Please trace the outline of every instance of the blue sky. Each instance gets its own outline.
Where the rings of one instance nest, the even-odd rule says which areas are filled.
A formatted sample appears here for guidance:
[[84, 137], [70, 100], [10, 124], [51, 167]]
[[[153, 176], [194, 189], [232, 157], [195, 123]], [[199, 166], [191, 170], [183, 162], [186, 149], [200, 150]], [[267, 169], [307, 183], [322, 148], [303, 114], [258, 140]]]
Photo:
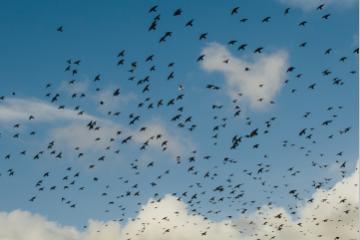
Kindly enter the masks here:
[[[347, 6], [340, 6], [337, 0], [327, 1], [322, 11], [298, 1], [289, 1], [287, 5], [280, 1], [169, 1], [34, 1], [0, 1], [0, 96], [5, 96], [5, 100], [0, 101], [0, 190], [0, 211], [9, 212], [20, 209], [39, 214], [60, 224], [82, 228], [90, 218], [105, 221], [122, 218], [124, 223], [138, 215], [137, 211], [157, 193], [161, 198], [167, 194], [189, 192], [182, 200], [186, 203], [196, 192], [201, 203], [189, 206], [213, 221], [222, 221], [227, 216], [240, 217], [239, 209], [248, 208], [249, 213], [270, 202], [291, 212], [295, 207], [304, 204], [317, 191], [311, 184], [332, 178], [321, 187], [328, 189], [354, 172], [358, 156], [358, 54], [352, 53], [358, 46], [358, 2], [350, 0]], [[161, 132], [168, 142], [168, 150], [162, 151], [160, 141], [142, 151], [138, 149], [148, 136]], [[269, 95], [275, 104], [253, 102], [255, 81], [265, 82], [263, 93]], [[244, 184], [236, 193], [245, 193], [241, 200], [233, 202], [226, 195], [234, 185]], [[89, 135], [84, 128], [89, 119], [96, 119], [101, 126], [99, 132]], [[176, 127], [179, 122], [170, 121], [183, 106], [181, 121], [192, 115], [192, 121], [183, 128]], [[175, 105], [156, 108], [157, 101], [164, 98], [164, 103], [184, 93], [184, 99], [176, 101]], [[71, 69], [78, 69], [77, 75], [65, 70], [68, 59], [81, 60], [79, 67], [71, 63]], [[235, 134], [244, 138], [237, 149], [230, 150], [231, 140]], [[150, 92], [142, 93], [144, 85], [135, 83], [147, 76], [150, 80]], [[156, 31], [147, 31], [157, 13], [161, 16]], [[225, 196], [225, 201], [214, 204], [207, 202], [213, 196]], [[118, 52], [125, 50], [124, 65], [117, 66]], [[217, 140], [213, 139], [213, 128], [226, 122], [226, 128], [220, 127]], [[235, 102], [231, 92], [239, 89], [245, 94]], [[218, 185], [231, 186], [223, 193], [212, 193]], [[297, 134], [304, 128], [313, 135], [311, 140]], [[158, 41], [168, 30], [173, 34], [163, 44]], [[127, 191], [140, 192], [140, 196], [119, 197]], [[141, 116], [139, 121], [130, 126], [130, 114]], [[258, 128], [259, 136], [247, 139], [245, 135]], [[274, 117], [268, 134], [263, 134], [267, 121]], [[56, 154], [51, 155], [47, 147], [54, 140]], [[134, 139], [128, 144], [121, 144], [121, 140], [132, 134]], [[298, 189], [299, 200], [287, 193], [292, 189]], [[218, 174], [213, 180], [203, 178], [206, 172]], [[117, 140], [109, 142], [118, 129], [123, 132]], [[207, 83], [219, 86], [220, 90], [206, 90]], [[45, 190], [40, 192], [35, 184], [42, 179]], [[129, 73], [130, 63], [137, 61], [135, 73]], [[234, 118], [236, 104], [242, 109], [240, 117]], [[178, 7], [183, 10], [182, 16], [171, 16]], [[148, 13], [149, 7], [159, 5], [156, 13]], [[194, 18], [194, 27], [188, 28], [184, 24]], [[56, 93], [60, 94], [59, 100], [51, 104], [51, 99]], [[343, 85], [333, 85], [334, 78], [342, 79]], [[244, 65], [251, 66], [248, 74], [239, 68]], [[45, 151], [38, 161], [32, 158], [40, 151]], [[209, 33], [206, 40], [198, 40], [201, 33]], [[258, 47], [265, 48], [261, 54], [252, 53]], [[155, 58], [151, 63], [144, 60], [153, 53]], [[261, 167], [270, 171], [261, 174], [255, 174]], [[120, 96], [112, 96], [113, 90], [120, 88]], [[224, 158], [234, 159], [236, 163], [223, 163]], [[240, 44], [248, 44], [245, 50], [236, 50]], [[231, 16], [231, 10], [239, 5], [238, 13]], [[76, 106], [85, 112], [83, 116], [77, 115]], [[35, 114], [34, 122], [27, 119], [29, 113]], [[138, 130], [144, 126], [148, 127], [143, 136]], [[155, 105], [153, 110], [145, 108], [151, 101]], [[121, 112], [118, 116], [108, 115], [108, 111]], [[291, 177], [290, 167], [300, 172]], [[352, 127], [345, 135], [339, 133], [347, 127]], [[210, 210], [221, 210], [220, 214], [206, 213]], [[272, 16], [268, 23], [261, 22], [266, 16]], [[101, 74], [101, 81], [93, 82], [97, 74]], [[8, 168], [15, 171], [14, 176], [8, 176]], [[222, 62], [226, 57], [231, 60], [227, 66]], [[214, 104], [224, 106], [220, 109], [211, 109]], [[321, 125], [326, 120], [333, 120], [328, 126]], [[204, 52], [204, 61], [195, 61]], [[301, 21], [307, 21], [305, 27], [297, 26]], [[156, 72], [148, 71], [152, 65], [156, 65]], [[327, 68], [332, 73], [326, 76], [322, 74]], [[175, 77], [171, 80], [166, 79], [172, 71]], [[187, 129], [193, 124], [197, 126], [192, 132]], [[176, 163], [177, 155], [181, 155], [181, 164]], [[94, 137], [100, 135], [102, 140], [94, 142]], [[195, 156], [195, 162], [188, 162], [190, 156]], [[323, 53], [329, 48], [333, 49], [329, 55]], [[312, 112], [307, 119], [302, 116], [307, 112]], [[345, 160], [347, 166], [343, 169], [339, 167]], [[284, 15], [284, 10], [290, 6], [289, 14]], [[320, 18], [329, 13], [330, 17], [326, 20]], [[64, 32], [56, 31], [59, 26], [63, 26]], [[291, 72], [285, 71], [291, 66], [296, 68]], [[146, 167], [149, 162], [154, 162], [154, 167]], [[44, 172], [50, 172], [49, 177], [43, 178]], [[79, 152], [85, 153], [81, 159], [77, 157]], [[237, 40], [233, 46], [227, 43], [232, 40]], [[62, 159], [54, 158], [61, 151]], [[96, 160], [105, 155], [105, 162]], [[146, 103], [142, 108], [137, 107], [140, 102]], [[244, 18], [249, 18], [244, 24], [239, 21]], [[33, 196], [37, 196], [34, 202], [28, 200]], [[56, 109], [63, 104], [66, 110]], [[307, 87], [315, 83], [313, 91]], [[83, 99], [78, 96], [82, 93], [87, 94]], [[138, 165], [138, 170], [132, 169], [133, 164]], [[149, 186], [155, 180], [157, 187]], [[298, 47], [303, 42], [307, 43], [305, 47]], [[92, 164], [96, 165], [94, 169], [87, 168]], [[80, 144], [80, 151], [73, 150]], [[21, 128], [13, 128], [19, 122]], [[36, 132], [35, 136], [30, 135], [31, 130]], [[192, 165], [195, 171], [187, 171]], [[73, 177], [79, 171], [80, 178]], [[259, 143], [258, 150], [252, 147]], [[345, 62], [338, 61], [345, 56]], [[283, 140], [289, 142], [283, 147]], [[57, 186], [52, 192], [50, 186]], [[62, 180], [67, 175], [69, 180]]]

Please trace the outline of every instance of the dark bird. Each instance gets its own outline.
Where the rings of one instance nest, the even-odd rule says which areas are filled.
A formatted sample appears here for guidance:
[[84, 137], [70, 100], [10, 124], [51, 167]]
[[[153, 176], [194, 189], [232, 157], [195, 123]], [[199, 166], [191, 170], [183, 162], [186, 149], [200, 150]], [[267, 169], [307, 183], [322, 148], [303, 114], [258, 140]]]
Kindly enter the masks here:
[[284, 12], [284, 15], [286, 15], [290, 12], [290, 8], [286, 8]]
[[299, 23], [299, 27], [300, 26], [306, 27], [305, 26], [307, 23], [307, 21], [303, 21]]
[[101, 77], [101, 75], [99, 74], [95, 76], [94, 81], [100, 81]]
[[58, 32], [63, 32], [63, 26], [59, 26], [57, 29]]
[[201, 35], [200, 33], [199, 40], [201, 40], [207, 39], [207, 37], [208, 33], [202, 33]]
[[330, 16], [332, 14], [326, 14], [321, 17], [321, 18], [327, 20]]
[[173, 16], [178, 16], [182, 15], [182, 11], [179, 7], [179, 9], [176, 9], [173, 14]]
[[318, 6], [317, 9], [318, 10], [322, 10], [325, 5], [326, 4], [322, 4]]
[[232, 9], [231, 14], [232, 15], [237, 14], [239, 9], [239, 7], [236, 7]]
[[194, 20], [192, 19], [188, 21], [185, 25], [187, 27], [193, 27], [193, 24]]
[[158, 11], [157, 10], [158, 5], [156, 5], [152, 6], [149, 10], [149, 13], [154, 12]]
[[119, 96], [120, 94], [120, 89], [117, 89], [113, 92], [113, 96]]
[[247, 46], [247, 44], [241, 44], [238, 48], [238, 50], [245, 50], [245, 49]]
[[271, 17], [269, 16], [268, 16], [262, 19], [263, 24], [264, 23], [266, 23], [270, 21]]

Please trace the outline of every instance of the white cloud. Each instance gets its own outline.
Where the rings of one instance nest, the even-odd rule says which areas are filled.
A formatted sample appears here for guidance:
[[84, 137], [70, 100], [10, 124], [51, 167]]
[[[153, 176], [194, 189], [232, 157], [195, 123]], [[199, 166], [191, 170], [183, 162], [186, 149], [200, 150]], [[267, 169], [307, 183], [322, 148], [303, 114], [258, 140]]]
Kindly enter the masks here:
[[[137, 129], [131, 129], [121, 124], [103, 119], [99, 119], [93, 118], [97, 120], [100, 130], [94, 131], [95, 130], [89, 131], [85, 124], [81, 124], [78, 122], [74, 122], [67, 125], [51, 129], [51, 139], [54, 139], [56, 143], [69, 148], [70, 149], [74, 149], [74, 147], [80, 147], [81, 151], [96, 150], [105, 150], [106, 147], [112, 145], [111, 138], [120, 140], [120, 141], [129, 136], [132, 136], [132, 140], [140, 147], [146, 142], [148, 142], [148, 147], [155, 149], [161, 150], [166, 146], [166, 153], [170, 154], [175, 159], [176, 156], [191, 152], [190, 151], [194, 149], [194, 146], [190, 139], [182, 135], [176, 134], [168, 129], [165, 124], [158, 120], [146, 122], [141, 125], [146, 127], [145, 131], [141, 132]], [[116, 135], [117, 131], [121, 131], [121, 136]], [[161, 138], [157, 139], [156, 136], [161, 133]], [[164, 141], [167, 141], [166, 145], [161, 146]], [[94, 140], [98, 137], [100, 140], [96, 141]], [[120, 144], [118, 140], [116, 144]]]
[[[205, 54], [205, 58], [202, 62], [203, 69], [210, 72], [219, 72], [224, 75], [226, 82], [227, 93], [234, 99], [240, 91], [243, 95], [242, 98], [249, 102], [251, 107], [258, 109], [262, 108], [268, 104], [274, 98], [281, 88], [286, 75], [288, 56], [287, 52], [281, 50], [271, 54], [263, 54], [256, 56], [250, 61], [233, 56], [224, 46], [216, 43], [213, 43], [203, 49], [202, 54]], [[224, 63], [224, 60], [229, 60], [229, 63]], [[245, 68], [249, 68], [250, 70], [246, 72]], [[259, 101], [260, 97], [264, 100]], [[262, 87], [258, 86], [262, 83]]]
[[[271, 209], [266, 206], [259, 211], [239, 220], [240, 221], [236, 224], [240, 226], [245, 222], [253, 221], [257, 224], [247, 225], [247, 236], [254, 236], [255, 234], [262, 237], [267, 236], [267, 240], [274, 235], [277, 240], [296, 239], [302, 240], [325, 239], [336, 239], [337, 236], [341, 239], [357, 239], [358, 235], [359, 215], [358, 207], [359, 203], [359, 173], [358, 169], [352, 175], [337, 183], [334, 187], [329, 190], [318, 190], [312, 195], [313, 202], [305, 203], [299, 210], [299, 219], [293, 219], [283, 208], [275, 207]], [[278, 231], [277, 228], [283, 223], [282, 231]], [[274, 217], [280, 213], [282, 214], [281, 218]], [[340, 201], [346, 199], [344, 203]]]
[[158, 120], [154, 120], [144, 124], [146, 127], [146, 131], [142, 132], [133, 132], [134, 138], [137, 142], [142, 143], [146, 141], [151, 137], [158, 136], [156, 135], [161, 134], [161, 138], [157, 140], [153, 140], [148, 144], [151, 146], [160, 146], [165, 141], [167, 141], [166, 147], [166, 151], [167, 151], [174, 157], [181, 155], [184, 153], [188, 153], [194, 149], [194, 145], [191, 141], [191, 139], [181, 135], [177, 134], [173, 131], [170, 131], [167, 127], [166, 129], [166, 124]]
[[[61, 146], [68, 147], [70, 149], [74, 149], [74, 147], [80, 147], [81, 151], [94, 150], [105, 150], [105, 146], [106, 147], [110, 145], [110, 138], [116, 138], [116, 132], [119, 126], [117, 126], [114, 124], [102, 124], [100, 130], [94, 131], [95, 130], [90, 131], [86, 126], [86, 124], [80, 124], [80, 122], [74, 122], [68, 124], [57, 127], [50, 130], [50, 138], [54, 141]], [[100, 138], [100, 140], [96, 141], [97, 138]]]
[[24, 211], [16, 210], [10, 213], [0, 213], [0, 239], [3, 240], [45, 240], [49, 239], [56, 240], [74, 240], [79, 239], [80, 234], [75, 228], [69, 227], [63, 227], [53, 222], [48, 221], [43, 217], [39, 215]]
[[59, 87], [59, 91], [62, 91], [67, 93], [71, 95], [75, 93], [78, 94], [84, 93], [88, 93], [89, 85], [89, 81], [77, 81], [71, 84], [67, 81], [62, 81]]
[[[318, 190], [313, 196], [313, 203], [305, 204], [300, 210], [299, 219], [293, 220], [283, 208], [263, 206], [260, 210], [248, 215], [242, 215], [236, 220], [210, 221], [199, 215], [190, 213], [186, 204], [169, 195], [165, 196], [160, 202], [150, 199], [148, 203], [143, 206], [139, 214], [125, 225], [121, 225], [117, 222], [102, 222], [94, 220], [89, 221], [88, 228], [84, 231], [80, 231], [74, 228], [63, 226], [47, 220], [43, 217], [25, 211], [17, 210], [10, 213], [0, 213], [0, 240], [7, 240], [96, 240], [121, 239], [144, 240], [159, 240], [163, 239], [180, 240], [205, 239], [214, 240], [235, 240], [273, 239], [282, 240], [294, 239], [301, 240], [326, 239], [336, 239], [334, 238], [353, 240], [357, 239], [358, 234], [357, 227], [359, 223], [358, 209], [359, 197], [358, 187], [359, 177], [358, 169], [354, 174], [341, 181], [328, 191]], [[206, 231], [206, 236], [200, 235]], [[281, 213], [281, 217], [276, 217]]]
[[338, 7], [350, 7], [354, 5], [359, 0], [277, 0], [280, 1], [280, 2], [289, 6], [296, 7], [300, 8], [306, 11], [313, 10], [315, 10], [318, 6], [322, 4], [331, 5], [335, 5]]
[[[107, 88], [91, 96], [97, 106], [99, 106], [98, 109], [103, 112], [107, 113], [107, 111], [119, 111], [119, 109], [123, 108], [124, 105], [129, 104], [129, 102], [136, 100], [137, 98], [136, 94], [132, 93], [125, 93], [127, 94], [121, 93], [121, 94], [117, 96], [113, 96], [114, 89]], [[101, 101], [105, 104], [99, 105], [100, 100]]]
[[89, 120], [92, 118], [88, 115], [79, 115], [76, 111], [68, 109], [60, 109], [54, 105], [35, 99], [8, 98], [0, 103], [0, 122], [27, 121], [31, 114], [34, 118], [33, 121], [48, 122], [59, 120]]
[[113, 240], [119, 239], [119, 236], [121, 236], [123, 232], [121, 225], [116, 222], [113, 221], [103, 222], [95, 220], [90, 220], [86, 231], [81, 233], [81, 236], [76, 240], [105, 240], [109, 239], [110, 240], [115, 239]]
[[[36, 99], [29, 99], [9, 98], [0, 103], [0, 122], [9, 123], [7, 122], [16, 123], [19, 121], [29, 121], [29, 115], [34, 116], [34, 119], [30, 121], [52, 123], [49, 133], [50, 141], [54, 140], [57, 146], [62, 146], [71, 149], [75, 147], [80, 147], [82, 151], [91, 150], [103, 150], [111, 144], [110, 139], [118, 137], [116, 134], [119, 129], [122, 133], [119, 137], [121, 140], [126, 137], [131, 135], [137, 144], [141, 145], [151, 137], [161, 133], [162, 138], [157, 141], [153, 141], [149, 142], [149, 146], [153, 148], [162, 150], [161, 143], [166, 140], [167, 144], [166, 152], [174, 156], [178, 155], [185, 152], [192, 146], [191, 141], [178, 134], [175, 134], [167, 128], [165, 124], [160, 121], [155, 121], [145, 122], [141, 125], [147, 127], [146, 131], [140, 132], [136, 129], [131, 129], [127, 126], [104, 118], [84, 113], [80, 116], [77, 111], [69, 109], [59, 109], [56, 105], [47, 103]], [[89, 131], [86, 125], [89, 121], [96, 121], [100, 129], [96, 131]], [[95, 142], [96, 137], [101, 139]]]

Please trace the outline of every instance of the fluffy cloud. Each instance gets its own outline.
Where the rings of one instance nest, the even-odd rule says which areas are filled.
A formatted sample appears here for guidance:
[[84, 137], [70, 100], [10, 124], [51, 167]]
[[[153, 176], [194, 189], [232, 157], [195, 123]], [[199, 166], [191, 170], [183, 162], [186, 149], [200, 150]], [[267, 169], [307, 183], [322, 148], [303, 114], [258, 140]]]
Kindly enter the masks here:
[[279, 0], [280, 2], [289, 6], [297, 7], [302, 9], [306, 11], [313, 10], [314, 10], [321, 4], [331, 5], [335, 5], [339, 7], [349, 7], [354, 5], [359, 0]]
[[[312, 202], [305, 203], [299, 210], [299, 219], [294, 219], [282, 208], [274, 207], [273, 209], [266, 206], [261, 210], [240, 219], [237, 223], [238, 227], [245, 226], [244, 231], [247, 237], [253, 237], [257, 236], [278, 239], [278, 240], [295, 239], [303, 240], [324, 239], [352, 239], [356, 240], [358, 236], [359, 214], [358, 208], [359, 202], [359, 172], [357, 168], [354, 174], [337, 183], [334, 187], [329, 190], [317, 190], [312, 197]], [[277, 214], [281, 214], [281, 218], [276, 218]], [[256, 224], [246, 224], [253, 221]], [[281, 226], [281, 231], [277, 230]]]
[[169, 239], [177, 240], [184, 239], [201, 239], [202, 233], [207, 235], [203, 238], [212, 240], [223, 239], [240, 239], [240, 235], [237, 229], [233, 227], [230, 220], [215, 222], [205, 219], [202, 215], [192, 214], [188, 211], [186, 204], [169, 195], [168, 195], [159, 202], [155, 201], [149, 201], [148, 204], [143, 207], [141, 212], [135, 219], [135, 221], [130, 221], [123, 229], [124, 234], [136, 240], [144, 239], [148, 240]]
[[[274, 98], [281, 88], [286, 75], [288, 56], [285, 51], [280, 51], [270, 54], [263, 54], [256, 56], [250, 61], [233, 56], [224, 46], [216, 43], [213, 43], [203, 49], [202, 54], [206, 55], [202, 63], [202, 68], [210, 72], [219, 72], [224, 75], [226, 82], [227, 93], [234, 99], [240, 91], [243, 94], [242, 99], [243, 99], [250, 103], [251, 107], [258, 109], [262, 108], [268, 104]], [[249, 72], [244, 69], [249, 67]], [[228, 63], [224, 63], [224, 60], [228, 60]]]
[[10, 213], [0, 213], [0, 240], [18, 240], [22, 239], [35, 240], [35, 239], [42, 240], [48, 239], [59, 240], [72, 240], [79, 239], [80, 234], [75, 228], [69, 227], [63, 227], [59, 225], [54, 222], [47, 221], [44, 217], [24, 211], [16, 210]]
[[63, 226], [47, 220], [41, 216], [18, 210], [8, 213], [0, 213], [0, 240], [7, 240], [96, 240], [126, 239], [137, 240], [159, 240], [163, 239], [180, 240], [205, 239], [242, 240], [269, 239], [285, 240], [292, 239], [303, 240], [326, 239], [357, 239], [358, 233], [358, 210], [359, 196], [358, 187], [359, 177], [358, 170], [352, 175], [342, 180], [329, 190], [319, 190], [314, 194], [312, 203], [305, 204], [299, 210], [299, 219], [293, 219], [283, 208], [264, 206], [259, 210], [246, 216], [242, 215], [236, 220], [211, 221], [189, 211], [186, 204], [169, 195], [159, 201], [150, 199], [148, 203], [144, 205], [136, 218], [130, 219], [126, 225], [122, 225], [117, 222], [103, 222], [90, 220], [86, 231], [80, 231], [72, 227]]

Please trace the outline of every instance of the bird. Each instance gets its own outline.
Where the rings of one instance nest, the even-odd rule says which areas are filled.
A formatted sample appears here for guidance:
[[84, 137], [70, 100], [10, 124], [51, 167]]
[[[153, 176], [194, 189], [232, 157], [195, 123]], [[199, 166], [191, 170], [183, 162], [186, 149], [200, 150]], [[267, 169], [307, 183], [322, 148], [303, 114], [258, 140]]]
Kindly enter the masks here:
[[307, 21], [302, 21], [297, 25], [301, 26], [305, 27], [305, 26], [307, 23]]
[[173, 14], [173, 16], [178, 16], [182, 15], [182, 9], [179, 8], [175, 10]]
[[332, 15], [330, 14], [326, 14], [321, 17], [321, 18], [326, 20]]
[[324, 8], [325, 4], [320, 4], [317, 8], [317, 10], [322, 10]]
[[289, 14], [290, 10], [290, 8], [286, 8], [284, 11], [284, 15], [285, 15]]
[[155, 5], [151, 7], [150, 6], [149, 13], [156, 12], [157, 12], [158, 5]]
[[113, 92], [113, 96], [119, 96], [120, 94], [120, 89], [119, 88], [117, 89]]
[[199, 40], [201, 40], [207, 39], [207, 37], [208, 33], [202, 33], [201, 35], [200, 33]]
[[59, 26], [57, 29], [57, 32], [63, 32], [64, 31], [63, 26]]
[[231, 11], [231, 15], [237, 14], [239, 9], [239, 7], [234, 7]]
[[192, 19], [188, 21], [185, 25], [185, 27], [193, 27], [194, 19]]
[[269, 16], [265, 17], [262, 19], [263, 24], [264, 23], [268, 23], [270, 21], [271, 17]]
[[255, 53], [262, 53], [263, 49], [263, 47], [259, 47], [255, 49], [254, 52]]

